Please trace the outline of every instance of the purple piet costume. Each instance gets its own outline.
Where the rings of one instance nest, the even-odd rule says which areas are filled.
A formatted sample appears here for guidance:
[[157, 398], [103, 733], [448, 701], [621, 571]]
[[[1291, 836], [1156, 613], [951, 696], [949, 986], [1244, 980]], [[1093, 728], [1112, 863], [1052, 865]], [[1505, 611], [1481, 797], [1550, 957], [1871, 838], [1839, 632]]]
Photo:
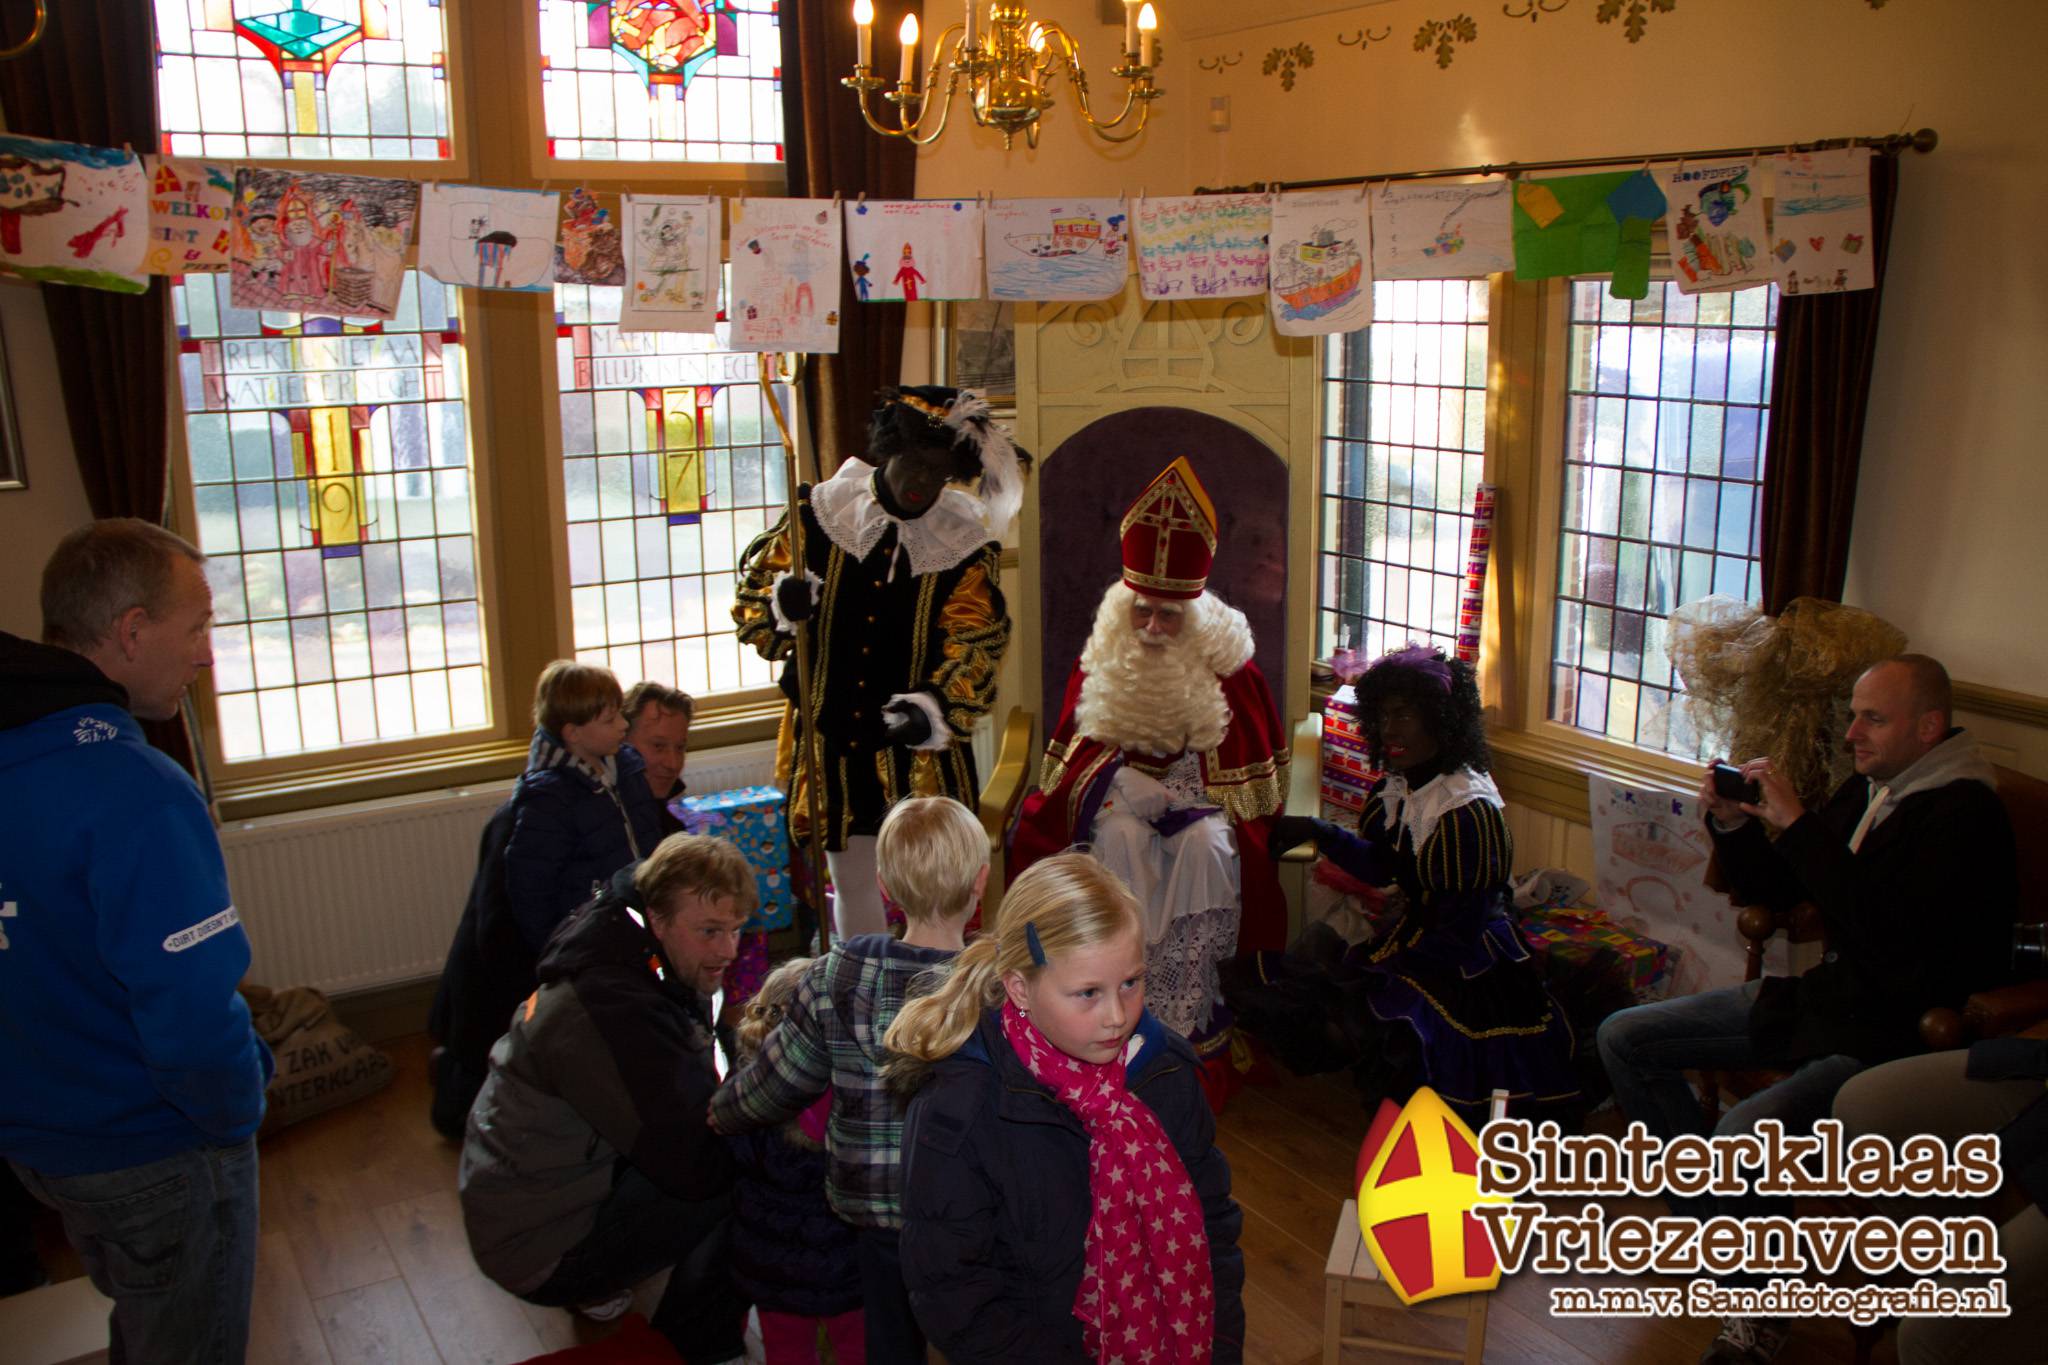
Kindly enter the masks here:
[[1412, 703], [1439, 746], [1439, 755], [1404, 772], [1389, 772], [1370, 789], [1357, 832], [1318, 821], [1313, 836], [1324, 855], [1360, 882], [1399, 889], [1401, 912], [1378, 939], [1316, 955], [1320, 962], [1270, 953], [1237, 965], [1228, 994], [1243, 1026], [1262, 1035], [1298, 1070], [1352, 1066], [1369, 1106], [1386, 1097], [1401, 1102], [1424, 1083], [1469, 1115], [1481, 1114], [1493, 1090], [1506, 1089], [1518, 1114], [1575, 1105], [1579, 1098], [1570, 1025], [1541, 980], [1511, 916], [1512, 840], [1487, 763], [1477, 690], [1470, 669], [1423, 647], [1384, 656], [1360, 681], [1359, 694], [1375, 765], [1380, 766], [1379, 708], [1392, 697]]

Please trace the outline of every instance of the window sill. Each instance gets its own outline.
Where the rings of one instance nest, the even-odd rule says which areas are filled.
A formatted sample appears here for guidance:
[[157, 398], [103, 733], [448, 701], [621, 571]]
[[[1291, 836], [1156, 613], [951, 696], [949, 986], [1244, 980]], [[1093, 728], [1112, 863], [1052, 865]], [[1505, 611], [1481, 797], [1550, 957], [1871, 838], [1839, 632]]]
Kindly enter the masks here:
[[[338, 762], [260, 778], [229, 779], [215, 783], [217, 818], [224, 823], [514, 779], [524, 769], [530, 740], [522, 737], [365, 762]], [[775, 737], [785, 707], [778, 692], [707, 710], [689, 732], [692, 755]]]
[[1508, 801], [1575, 823], [1590, 824], [1589, 778], [1598, 776], [1633, 786], [1690, 791], [1698, 788], [1704, 766], [1672, 756], [1580, 735], [1548, 722], [1533, 730], [1492, 730], [1489, 735], [1495, 781]]

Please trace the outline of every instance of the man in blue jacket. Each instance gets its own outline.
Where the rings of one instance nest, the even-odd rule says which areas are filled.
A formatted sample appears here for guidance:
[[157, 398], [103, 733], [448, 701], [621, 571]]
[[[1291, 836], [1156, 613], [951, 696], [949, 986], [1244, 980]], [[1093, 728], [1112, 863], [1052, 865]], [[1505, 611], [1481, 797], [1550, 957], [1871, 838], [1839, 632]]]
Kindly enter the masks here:
[[127, 1362], [240, 1362], [245, 1354], [257, 1242], [257, 1132], [273, 1062], [235, 988], [251, 960], [208, 811], [192, 778], [144, 740], [137, 718], [171, 719], [199, 669], [210, 665], [211, 595], [199, 551], [176, 535], [136, 519], [100, 520], [64, 538], [46, 566], [41, 586], [44, 644], [0, 633], [0, 1150], [37, 1199], [56, 1210], [97, 1288], [113, 1299], [111, 1355]]

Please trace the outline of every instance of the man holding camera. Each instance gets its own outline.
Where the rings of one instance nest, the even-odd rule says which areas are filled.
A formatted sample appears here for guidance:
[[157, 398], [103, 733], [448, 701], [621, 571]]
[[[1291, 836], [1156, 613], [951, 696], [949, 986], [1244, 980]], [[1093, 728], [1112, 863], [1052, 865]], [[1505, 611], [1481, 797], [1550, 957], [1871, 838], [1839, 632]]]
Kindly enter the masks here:
[[[1720, 784], [1754, 784], [1733, 794], [1719, 785], [1712, 769], [1700, 791], [1724, 877], [1739, 900], [1783, 911], [1810, 901], [1820, 912], [1826, 940], [1821, 962], [1798, 977], [1777, 977], [1624, 1010], [1605, 1020], [1597, 1044], [1624, 1115], [1664, 1138], [1709, 1130], [1702, 1107], [1682, 1073], [1687, 1067], [1711, 1070], [1782, 1069], [1788, 1077], [1734, 1105], [1712, 1130], [1722, 1134], [1749, 1132], [1766, 1117], [1802, 1133], [1827, 1114], [1840, 1086], [1865, 1067], [1919, 1051], [1918, 1019], [1933, 1006], [1959, 1006], [1970, 992], [2000, 983], [2018, 897], [2014, 834], [1995, 788], [1994, 771], [1951, 720], [1951, 684], [1935, 659], [1913, 653], [1878, 662], [1856, 681], [1846, 740], [1857, 772], [1812, 812], [1764, 758], [1743, 764], [1738, 774], [1721, 764]], [[1763, 1362], [1783, 1343], [1781, 1328], [1768, 1322], [1731, 1322], [1703, 1360]], [[1672, 1199], [1673, 1212], [1704, 1217], [1733, 1210], [1730, 1200]]]

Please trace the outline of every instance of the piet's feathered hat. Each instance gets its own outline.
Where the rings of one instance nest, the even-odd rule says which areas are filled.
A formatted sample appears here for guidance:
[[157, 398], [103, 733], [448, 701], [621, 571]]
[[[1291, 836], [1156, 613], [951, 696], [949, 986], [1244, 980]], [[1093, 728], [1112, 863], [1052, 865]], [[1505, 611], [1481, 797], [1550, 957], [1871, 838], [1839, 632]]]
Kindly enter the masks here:
[[1140, 594], [1157, 598], [1188, 600], [1201, 596], [1216, 553], [1218, 524], [1213, 504], [1186, 457], [1179, 458], [1159, 475], [1134, 502], [1124, 516], [1121, 527], [1122, 581]]
[[893, 386], [880, 389], [869, 423], [869, 461], [878, 467], [894, 456], [912, 448], [942, 450], [951, 454], [955, 480], [977, 482], [977, 493], [988, 507], [990, 529], [999, 533], [1021, 509], [1024, 478], [1032, 463], [1029, 452], [1016, 445], [1007, 429], [995, 420], [985, 396], [974, 391], [943, 386]]

